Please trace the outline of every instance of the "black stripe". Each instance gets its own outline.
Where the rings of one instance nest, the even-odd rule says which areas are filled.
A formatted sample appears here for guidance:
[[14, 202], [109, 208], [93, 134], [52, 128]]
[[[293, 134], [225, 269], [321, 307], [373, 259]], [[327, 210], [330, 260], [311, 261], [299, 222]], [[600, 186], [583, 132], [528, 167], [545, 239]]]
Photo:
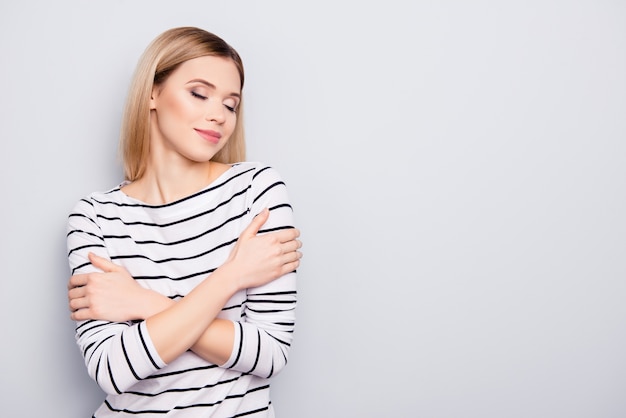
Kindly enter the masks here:
[[267, 166], [266, 167], [259, 169], [253, 174], [252, 179], [255, 180], [259, 175], [267, 170], [268, 170], [272, 167]]
[[141, 379], [137, 374], [134, 369], [132, 365], [126, 349], [124, 341], [124, 337], [125, 333], [123, 332], [122, 332], [120, 337], [122, 350], [127, 363], [130, 370], [136, 380], [141, 380]]
[[[225, 221], [221, 224], [213, 228], [204, 231], [200, 234], [186, 238], [182, 240], [169, 242], [161, 242], [152, 240], [140, 241], [134, 240], [135, 243], [139, 245], [148, 244], [154, 244], [166, 246], [171, 246], [192, 241], [214, 232], [219, 229], [225, 226], [229, 223], [241, 218], [246, 215], [246, 211], [230, 218]], [[131, 235], [104, 235], [104, 239], [132, 239]]]
[[107, 248], [102, 244], [88, 244], [90, 245], [86, 245], [73, 248], [68, 252], [68, 257], [74, 252], [80, 250], [88, 248], [94, 248], [92, 247], [101, 248]]
[[76, 332], [87, 325], [91, 323], [97, 322], [94, 320], [86, 320], [85, 322], [81, 323], [77, 323], [77, 325], [75, 329]]
[[[185, 261], [194, 259], [199, 258], [206, 255], [225, 247], [231, 245], [237, 241], [236, 238], [221, 244], [204, 252], [187, 257], [173, 257], [159, 260], [155, 260], [143, 255], [133, 255], [129, 254], [112, 256], [110, 260], [129, 259], [143, 259], [148, 260], [152, 262], [160, 264], [175, 261]], [[163, 245], [169, 245], [168, 243]]]
[[230, 365], [231, 369], [238, 362], [242, 352], [243, 339], [244, 339], [243, 327], [241, 323], [240, 322], [236, 322], [236, 323], [239, 327], [240, 331], [240, 338], [237, 356], [235, 360], [231, 366]]
[[89, 357], [89, 362], [93, 356], [97, 351], [100, 346], [108, 340], [114, 337], [111, 335], [107, 337], [99, 342], [96, 347], [95, 346], [90, 356]]
[[137, 280], [168, 280], [179, 281], [194, 278], [198, 276], [202, 276], [207, 275], [215, 271], [217, 269], [212, 267], [212, 269], [201, 271], [188, 275], [178, 277], [156, 276], [133, 276]]
[[[251, 168], [234, 175], [223, 182], [214, 186], [202, 190], [196, 193], [176, 201], [160, 205], [152, 205], [140, 203], [120, 203], [112, 201], [99, 201], [94, 198], [93, 201], [102, 205], [113, 205], [119, 207], [134, 207], [152, 209], [159, 209], [173, 206], [210, 192], [222, 187], [228, 183], [254, 169], [255, 168]], [[120, 190], [119, 188], [115, 188], [108, 193], [114, 193]]]
[[266, 333], [266, 334], [274, 339], [278, 342], [290, 348], [291, 344], [278, 338], [272, 334], [267, 332]]
[[256, 299], [248, 298], [247, 302], [258, 303], [263, 303], [284, 304], [294, 304], [297, 302], [294, 300], [286, 300], [266, 299]]
[[174, 371], [163, 373], [150, 375], [145, 379], [153, 379], [163, 377], [167, 377], [185, 373], [195, 371], [199, 371], [211, 369], [219, 367], [219, 366], [213, 364], [209, 364], [211, 365], [199, 367], [186, 369], [182, 369]]
[[99, 381], [99, 374], [100, 366], [103, 354], [101, 353], [97, 363], [97, 365], [94, 378], [97, 383], [100, 384]]
[[266, 193], [275, 187], [282, 185], [284, 186], [285, 185], [284, 182], [280, 181], [278, 181], [269, 186], [265, 189], [257, 196], [253, 199], [253, 203], [257, 203], [255, 202], [259, 199]]
[[160, 369], [151, 355], [146, 344], [143, 334], [141, 331], [141, 326], [139, 325], [135, 325], [137, 326], [137, 330], [139, 334], [142, 344], [147, 355], [149, 359], [152, 363], [153, 365], [156, 369]]
[[110, 381], [114, 388], [117, 393], [120, 394], [122, 393], [117, 386], [114, 380], [114, 379], [110, 365], [108, 358], [108, 355], [106, 358], [106, 367], [107, 367], [110, 380]]
[[261, 337], [259, 329], [257, 327], [257, 348], [255, 361], [252, 367], [248, 372], [248, 374], [252, 373], [256, 368], [260, 357], [261, 347]]
[[275, 210], [282, 208], [289, 208], [293, 213], [293, 208], [290, 204], [286, 203], [281, 203], [283, 204], [280, 204], [273, 206], [269, 208], [270, 211]]
[[248, 308], [247, 309], [253, 312], [258, 313], [275, 313], [286, 312], [294, 310], [296, 308], [286, 309], [265, 309], [267, 310], [261, 309], [253, 309], [248, 306]]
[[167, 410], [145, 410], [135, 411], [124, 408], [125, 409], [119, 409], [115, 408], [111, 405], [107, 399], [104, 400], [105, 404], [110, 411], [115, 412], [121, 412], [129, 414], [145, 414], [149, 413], [156, 414], [166, 414], [171, 411]]
[[232, 418], [236, 418], [248, 415], [254, 414], [265, 411], [269, 409], [269, 404], [268, 406], [250, 411], [241, 413], [236, 415], [232, 416]]
[[235, 193], [227, 200], [221, 202], [215, 207], [192, 216], [168, 223], [160, 224], [152, 222], [132, 221], [125, 221], [121, 218], [117, 216], [115, 217], [108, 217], [97, 213], [97, 218], [109, 221], [119, 221], [126, 226], [133, 226], [137, 225], [153, 227], [165, 228], [178, 225], [185, 222], [208, 215], [214, 212], [219, 208], [231, 202], [235, 198], [246, 193], [249, 190], [250, 186], [246, 186], [246, 188]]
[[154, 393], [148, 393], [133, 391], [128, 391], [124, 393], [135, 395], [137, 396], [150, 397], [152, 398], [169, 393], [177, 393], [194, 392], [212, 388], [216, 387], [220, 385], [233, 383], [240, 379], [241, 375], [236, 377], [214, 383], [196, 387], [177, 388], [167, 389], [160, 392]]
[[271, 369], [269, 375], [267, 376], [268, 380], [273, 375], [274, 371], [274, 360], [272, 356], [272, 360]]
[[[108, 322], [92, 320], [91, 320], [87, 322], [90, 323], [98, 322], [97, 324], [92, 327], [87, 328], [82, 330], [79, 334], [78, 337], [82, 337], [86, 332], [100, 327], [106, 326], [108, 323]], [[78, 329], [81, 328], [82, 326], [81, 324], [81, 327], [79, 327], [75, 330], [78, 332]], [[86, 323], [85, 323], [84, 325], [88, 324]]]
[[86, 357], [87, 353], [91, 347], [95, 344], [95, 341], [91, 343], [86, 346], [83, 351], [83, 357]]
[[[97, 224], [94, 219], [91, 218], [82, 213], [78, 212], [73, 212], [68, 215], [68, 221], [72, 218], [77, 217], [75, 218], [80, 218], [84, 219], [97, 226]], [[87, 202], [92, 208], [93, 210], [93, 206], [91, 202]]]
[[276, 227], [264, 229], [260, 229], [259, 232], [260, 233], [264, 233], [277, 231], [282, 230], [294, 229], [294, 227], [292, 226], [278, 226], [280, 227]]
[[247, 296], [265, 296], [284, 295], [288, 295], [297, 294], [297, 291], [293, 290], [295, 291], [288, 291], [272, 292], [252, 293]]
[[[228, 399], [243, 398], [248, 394], [256, 391], [269, 389], [269, 384], [261, 387], [250, 390], [243, 394], [233, 395], [228, 396], [223, 400], [211, 403], [200, 403], [188, 405], [182, 405], [176, 406], [171, 410], [181, 410], [193, 408], [210, 408], [220, 404]], [[114, 412], [122, 412], [135, 415], [140, 414], [166, 414], [172, 411], [169, 410], [159, 410], [155, 409], [151, 410], [132, 410], [124, 408], [122, 409], [114, 408], [109, 401], [105, 399], [105, 403], [108, 409]], [[243, 412], [236, 415], [234, 417], [244, 416], [254, 414], [269, 409], [269, 402], [268, 406], [249, 411]]]

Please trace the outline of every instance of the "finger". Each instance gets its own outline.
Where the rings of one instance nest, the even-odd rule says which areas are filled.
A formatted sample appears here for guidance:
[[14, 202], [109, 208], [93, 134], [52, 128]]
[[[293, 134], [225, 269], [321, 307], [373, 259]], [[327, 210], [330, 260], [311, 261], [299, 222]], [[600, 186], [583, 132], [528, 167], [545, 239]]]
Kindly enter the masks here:
[[98, 268], [104, 272], [109, 272], [118, 271], [119, 267], [108, 259], [101, 257], [93, 253], [89, 253], [88, 257], [90, 261], [94, 267]]
[[276, 236], [279, 242], [284, 243], [295, 240], [300, 236], [300, 232], [298, 229], [294, 228], [289, 228], [291, 229], [287, 229], [274, 232], [270, 233], [271, 234], [276, 234]]
[[300, 261], [299, 259], [285, 264], [282, 267], [284, 274], [290, 273], [296, 270], [300, 265]]
[[88, 308], [83, 308], [85, 309], [81, 309], [73, 311], [70, 315], [71, 319], [77, 321], [81, 321], [85, 320], [92, 319], [92, 317], [91, 313]]
[[283, 253], [287, 253], [290, 252], [295, 251], [302, 247], [302, 245], [301, 241], [297, 240], [294, 240], [283, 243], [282, 246]]
[[86, 274], [77, 274], [79, 275], [75, 275], [71, 276], [68, 282], [68, 290], [71, 289], [78, 287], [83, 286], [87, 284], [88, 275]]
[[303, 254], [303, 253], [299, 251], [295, 251], [294, 253], [294, 257], [295, 257], [294, 261], [298, 261], [302, 258]]
[[68, 292], [68, 299], [70, 300], [80, 298], [85, 296], [86, 295], [86, 291], [84, 287], [77, 287], [70, 289]]
[[256, 235], [262, 226], [267, 220], [269, 216], [269, 211], [266, 207], [265, 209], [261, 211], [258, 215], [256, 215], [246, 229], [241, 233], [240, 237], [245, 238], [250, 238]]
[[74, 299], [69, 300], [69, 308], [71, 312], [74, 312], [78, 310], [88, 308], [89, 304], [87, 298], [78, 298]]
[[282, 260], [283, 265], [287, 265], [294, 262], [299, 262], [299, 261], [302, 257], [302, 253], [298, 251], [294, 251], [294, 252], [287, 253], [283, 255]]

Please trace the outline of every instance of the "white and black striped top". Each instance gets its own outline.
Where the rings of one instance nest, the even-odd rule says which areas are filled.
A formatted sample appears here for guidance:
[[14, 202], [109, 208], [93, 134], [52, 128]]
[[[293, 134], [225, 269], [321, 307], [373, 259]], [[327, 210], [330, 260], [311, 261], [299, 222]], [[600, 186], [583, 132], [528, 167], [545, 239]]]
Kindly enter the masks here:
[[[120, 323], [90, 320], [77, 323], [76, 338], [90, 375], [108, 395], [93, 417], [129, 416], [154, 417], [270, 417], [274, 415], [270, 399], [269, 379], [285, 366], [294, 331], [296, 299], [296, 275], [294, 271], [262, 287], [237, 292], [218, 316], [235, 322], [235, 341], [230, 359], [219, 367], [188, 351], [169, 364], [163, 362], [156, 351], [143, 321]], [[238, 236], [256, 214], [266, 207], [270, 209], [270, 218], [259, 233], [293, 227], [293, 213], [284, 184], [276, 170], [258, 163], [236, 163], [208, 187], [193, 195], [166, 205], [149, 205], [128, 196], [117, 187], [105, 193], [95, 193], [79, 201], [69, 216], [67, 238], [69, 263], [72, 274], [94, 271], [86, 256], [90, 251], [125, 267], [141, 285], [174, 299], [184, 296], [225, 261]]]

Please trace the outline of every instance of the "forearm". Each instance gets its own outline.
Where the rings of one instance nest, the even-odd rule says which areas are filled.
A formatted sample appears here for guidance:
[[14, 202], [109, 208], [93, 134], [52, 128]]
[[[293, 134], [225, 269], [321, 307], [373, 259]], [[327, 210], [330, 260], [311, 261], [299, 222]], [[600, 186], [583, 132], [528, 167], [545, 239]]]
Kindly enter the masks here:
[[222, 365], [228, 360], [231, 355], [235, 337], [234, 324], [232, 321], [218, 318], [215, 318], [191, 348], [193, 352], [202, 358], [216, 365]]
[[[195, 343], [191, 346], [191, 350], [200, 357], [214, 364], [220, 365], [227, 361], [231, 354], [234, 338], [233, 324], [230, 320], [215, 318], [208, 326]], [[152, 301], [144, 306], [146, 312], [142, 317], [146, 319], [173, 306], [176, 302], [158, 293], [150, 291], [154, 294], [148, 298]]]
[[[233, 322], [229, 320], [219, 318], [215, 318], [191, 347], [191, 350], [200, 357], [214, 364], [220, 365], [226, 362], [231, 354], [234, 340], [234, 329]], [[145, 296], [137, 305], [139, 312], [138, 316], [142, 319], [147, 319], [175, 305], [177, 302], [159, 293], [152, 290], [146, 289]]]
[[228, 327], [222, 320], [217, 320], [217, 316], [227, 301], [237, 290], [229, 278], [227, 268], [221, 267], [180, 300], [176, 302], [170, 301], [168, 307], [146, 319], [146, 325], [152, 341], [156, 349], [165, 363], [170, 362], [189, 349], [197, 348], [203, 358], [219, 364], [229, 358], [232, 345], [232, 336], [230, 340], [230, 349], [227, 349], [229, 344]]

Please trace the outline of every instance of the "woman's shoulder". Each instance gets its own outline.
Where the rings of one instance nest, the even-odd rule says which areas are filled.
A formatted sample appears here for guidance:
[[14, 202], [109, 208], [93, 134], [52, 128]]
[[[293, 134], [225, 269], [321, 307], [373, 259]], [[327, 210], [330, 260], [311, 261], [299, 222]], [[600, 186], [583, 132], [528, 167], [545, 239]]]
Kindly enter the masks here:
[[83, 198], [88, 200], [102, 202], [109, 202], [122, 201], [127, 195], [120, 190], [124, 186], [130, 183], [128, 181], [124, 181], [108, 189], [99, 190], [91, 192]]
[[242, 162], [237, 162], [232, 164], [233, 169], [241, 171], [256, 170], [262, 169], [266, 167], [269, 167], [269, 165], [259, 161], [240, 161]]
[[246, 173], [252, 180], [260, 179], [275, 178], [280, 178], [280, 175], [276, 169], [271, 165], [263, 162], [257, 161], [246, 161], [232, 164], [233, 170], [237, 175]]
[[86, 206], [91, 207], [97, 206], [103, 204], [121, 204], [126, 197], [126, 195], [121, 191], [121, 187], [126, 184], [126, 182], [122, 182], [111, 188], [92, 192], [85, 195], [76, 202], [74, 206], [74, 211]]

